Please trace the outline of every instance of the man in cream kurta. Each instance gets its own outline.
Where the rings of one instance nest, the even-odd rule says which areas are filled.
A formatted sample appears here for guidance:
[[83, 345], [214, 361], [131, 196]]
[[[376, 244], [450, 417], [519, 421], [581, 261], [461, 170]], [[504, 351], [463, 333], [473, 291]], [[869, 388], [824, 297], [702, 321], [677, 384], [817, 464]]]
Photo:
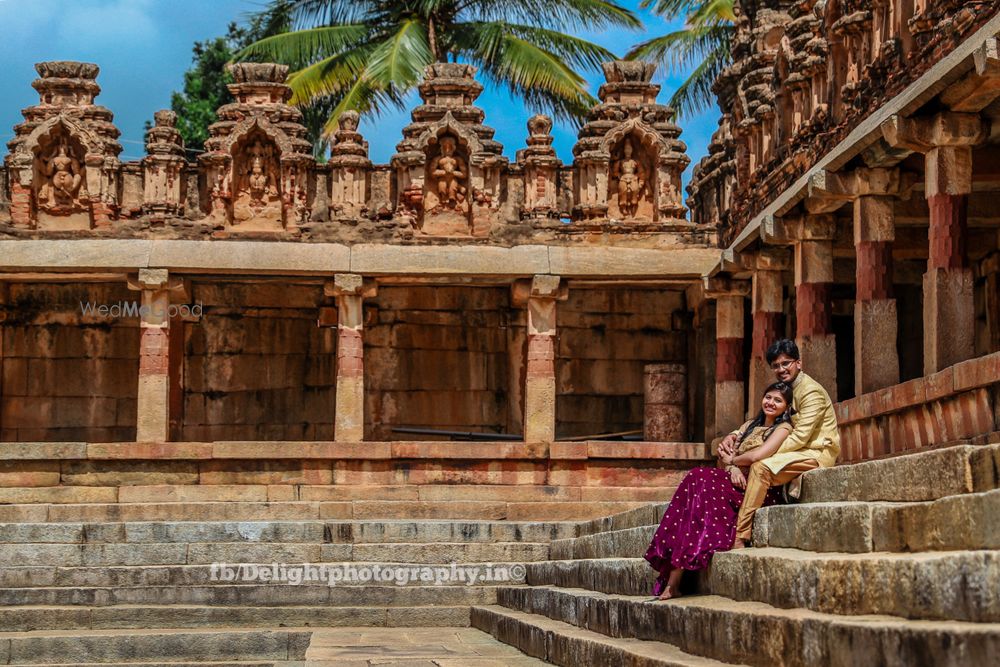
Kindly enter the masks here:
[[744, 546], [751, 536], [754, 514], [761, 506], [770, 487], [786, 484], [812, 468], [833, 466], [840, 451], [840, 437], [833, 405], [828, 393], [818, 382], [803, 372], [798, 348], [793, 341], [785, 339], [773, 344], [767, 351], [767, 359], [778, 380], [791, 384], [793, 388], [793, 431], [783, 442], [775, 454], [752, 465], [749, 472], [744, 498], [738, 515], [735, 547]]

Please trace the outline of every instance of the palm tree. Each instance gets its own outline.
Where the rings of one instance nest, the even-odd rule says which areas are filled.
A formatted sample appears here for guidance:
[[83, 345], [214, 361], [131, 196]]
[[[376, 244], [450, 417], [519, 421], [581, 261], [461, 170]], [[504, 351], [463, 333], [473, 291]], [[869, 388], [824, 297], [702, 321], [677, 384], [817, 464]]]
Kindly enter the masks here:
[[344, 110], [378, 111], [391, 107], [402, 108], [408, 94], [420, 80], [425, 66], [437, 61], [458, 60], [478, 65], [484, 77], [532, 105], [561, 119], [580, 119], [596, 101], [585, 89], [585, 80], [576, 69], [593, 68], [615, 56], [604, 48], [562, 31], [578, 26], [639, 28], [641, 23], [634, 13], [612, 0], [272, 0], [262, 13], [291, 18], [292, 31], [266, 37], [239, 51], [237, 58], [268, 59], [289, 64], [294, 70], [289, 79], [295, 105], [306, 106], [325, 98], [336, 102], [324, 128], [328, 134], [336, 130], [336, 119]]
[[653, 11], [669, 20], [685, 16], [685, 27], [638, 44], [625, 57], [631, 59], [644, 59], [663, 64], [672, 72], [684, 72], [697, 62], [697, 65], [684, 82], [675, 92], [670, 101], [679, 116], [694, 115], [709, 108], [715, 101], [711, 85], [731, 60], [730, 47], [736, 19], [733, 0], [642, 0], [640, 7], [647, 8], [653, 5]]

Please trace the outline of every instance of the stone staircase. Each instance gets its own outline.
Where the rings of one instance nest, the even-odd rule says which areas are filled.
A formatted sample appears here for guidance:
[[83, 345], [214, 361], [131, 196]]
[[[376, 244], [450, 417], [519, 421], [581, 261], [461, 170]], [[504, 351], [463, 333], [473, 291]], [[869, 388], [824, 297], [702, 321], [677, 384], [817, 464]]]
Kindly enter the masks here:
[[650, 599], [652, 572], [642, 557], [666, 505], [649, 506], [578, 525], [577, 536], [553, 540], [549, 548], [552, 560], [527, 564], [527, 586], [499, 586], [498, 604], [475, 606], [471, 623], [529, 654], [555, 664], [692, 665], [731, 663], [758, 665], [936, 665], [969, 666], [995, 664], [1000, 644], [1000, 445], [965, 445], [812, 472], [804, 479], [802, 504], [767, 508], [759, 513], [754, 532], [755, 548], [718, 554], [699, 582], [700, 593], [661, 603]]

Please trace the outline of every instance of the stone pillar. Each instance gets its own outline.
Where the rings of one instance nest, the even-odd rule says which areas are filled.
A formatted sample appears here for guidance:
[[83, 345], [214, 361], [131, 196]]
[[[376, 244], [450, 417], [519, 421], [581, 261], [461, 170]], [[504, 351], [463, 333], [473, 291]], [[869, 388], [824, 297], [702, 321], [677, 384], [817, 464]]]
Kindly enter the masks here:
[[796, 340], [807, 373], [823, 385], [833, 401], [837, 401], [837, 367], [836, 342], [832, 327], [832, 300], [833, 270], [832, 241], [835, 230], [835, 221], [832, 215], [813, 215], [802, 218], [799, 239], [794, 246], [794, 278], [796, 293]]
[[750, 363], [748, 412], [756, 414], [758, 400], [763, 393], [763, 389], [774, 381], [774, 375], [766, 361], [766, 351], [771, 344], [784, 336], [783, 287], [783, 278], [782, 271], [788, 269], [787, 253], [779, 249], [768, 248], [754, 255], [752, 259], [753, 267], [751, 301], [753, 327], [751, 356]]
[[525, 382], [524, 439], [528, 442], [542, 441], [549, 442], [555, 440], [556, 420], [556, 383], [555, 368], [556, 302], [567, 298], [567, 291], [559, 276], [537, 275], [530, 281], [517, 281], [513, 288], [513, 300], [515, 304], [524, 304], [527, 308], [527, 357]]
[[652, 442], [688, 442], [688, 431], [687, 412], [688, 408], [687, 391], [687, 368], [685, 364], [667, 363], [669, 364], [647, 364], [644, 369], [644, 440]]
[[986, 139], [989, 134], [985, 123], [977, 113], [942, 112], [928, 117], [906, 118], [894, 116], [882, 124], [882, 131], [889, 145], [925, 153], [925, 194], [929, 208], [929, 254], [927, 270], [923, 278], [924, 374], [928, 375], [974, 356], [975, 314], [973, 295], [973, 275], [967, 260], [967, 199], [972, 190], [972, 147]]
[[854, 205], [854, 240], [856, 251], [856, 297], [854, 318], [855, 324], [855, 394], [859, 395], [899, 383], [899, 363], [896, 345], [898, 331], [896, 303], [893, 294], [892, 244], [894, 239], [893, 197], [885, 195], [866, 195], [856, 198]]
[[749, 283], [716, 278], [706, 280], [705, 296], [716, 300], [716, 355], [715, 378], [715, 436], [724, 435], [739, 427], [744, 420], [745, 408], [744, 404], [746, 372], [743, 350], [744, 342], [744, 300], [749, 291]]
[[336, 298], [338, 310], [337, 326], [338, 332], [337, 351], [336, 406], [334, 437], [337, 442], [362, 441], [364, 436], [364, 368], [363, 345], [363, 298], [376, 295], [375, 284], [365, 282], [359, 274], [336, 274], [332, 281], [328, 281], [324, 287], [325, 294]]
[[6, 283], [0, 281], [0, 442], [3, 438], [3, 423], [2, 419], [3, 411], [3, 400], [4, 354], [4, 327], [7, 315], [8, 291], [8, 287]]
[[136, 441], [164, 442], [169, 438], [169, 408], [170, 400], [169, 381], [170, 359], [169, 314], [171, 291], [180, 289], [184, 286], [180, 279], [170, 278], [166, 269], [140, 269], [137, 275], [128, 279], [129, 288], [141, 292], [139, 367], [137, 401]]

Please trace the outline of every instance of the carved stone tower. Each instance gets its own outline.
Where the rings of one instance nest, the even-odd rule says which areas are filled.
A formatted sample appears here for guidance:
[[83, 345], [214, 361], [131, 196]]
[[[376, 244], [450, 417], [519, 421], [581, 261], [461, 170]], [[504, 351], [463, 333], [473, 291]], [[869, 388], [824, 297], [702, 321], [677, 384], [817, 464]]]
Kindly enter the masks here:
[[95, 64], [67, 61], [39, 62], [35, 67], [40, 76], [32, 85], [39, 93], [40, 103], [22, 111], [25, 121], [15, 127], [15, 138], [8, 143], [9, 153], [5, 160], [9, 170], [12, 197], [11, 218], [15, 226], [57, 230], [86, 229], [109, 226], [118, 205], [118, 182], [121, 166], [118, 156], [122, 149], [117, 139], [120, 133], [112, 123], [113, 113], [106, 108], [93, 103], [101, 89], [95, 80], [100, 69]]
[[424, 103], [413, 110], [411, 123], [403, 129], [404, 140], [399, 144], [391, 162], [396, 174], [396, 211], [407, 214], [423, 234], [437, 236], [487, 236], [499, 210], [502, 173], [509, 161], [502, 156], [502, 145], [493, 140], [494, 130], [482, 124], [485, 117], [484, 111], [473, 104], [484, 88], [474, 78], [475, 66], [457, 63], [436, 63], [425, 68], [425, 79], [418, 88]]
[[285, 83], [289, 67], [270, 63], [236, 63], [227, 67], [236, 82], [228, 87], [237, 100], [218, 109], [219, 121], [209, 127], [210, 137], [205, 143], [206, 151], [199, 158], [205, 169], [208, 182], [210, 219], [217, 227], [235, 226], [247, 231], [293, 231], [308, 215], [308, 173], [315, 164], [300, 111], [287, 103], [292, 91]]
[[573, 151], [575, 159], [576, 218], [602, 218], [646, 222], [682, 221], [686, 210], [680, 198], [681, 174], [689, 162], [685, 144], [678, 139], [681, 131], [670, 119], [674, 110], [655, 101], [661, 87], [650, 82], [656, 66], [640, 61], [616, 61], [603, 64], [607, 82], [600, 87], [598, 95], [602, 102], [590, 112]]

